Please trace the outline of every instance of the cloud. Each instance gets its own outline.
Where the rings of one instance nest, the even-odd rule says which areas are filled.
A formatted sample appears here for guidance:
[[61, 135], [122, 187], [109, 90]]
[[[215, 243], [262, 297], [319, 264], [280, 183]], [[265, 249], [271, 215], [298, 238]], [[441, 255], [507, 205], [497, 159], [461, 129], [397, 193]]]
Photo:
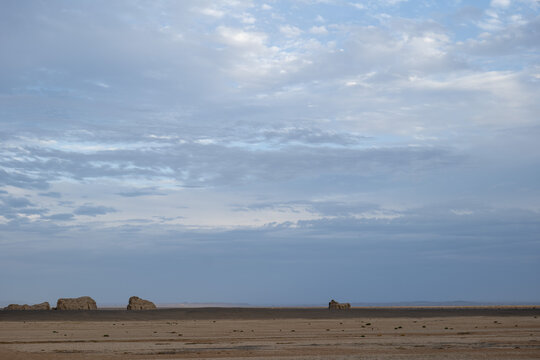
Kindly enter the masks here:
[[6, 196], [2, 196], [1, 199], [4, 204], [4, 205], [9, 206], [9, 207], [18, 209], [21, 208], [25, 208], [33, 206], [32, 202], [30, 202], [27, 198], [21, 197]]
[[49, 185], [48, 184], [46, 179], [42, 177], [35, 178], [34, 176], [30, 176], [26, 175], [16, 172], [8, 172], [4, 170], [0, 169], [0, 185], [5, 186], [12, 186], [24, 188], [33, 188], [43, 190], [47, 189]]
[[38, 195], [46, 197], [56, 198], [58, 199], [62, 197], [60, 192], [47, 192], [45, 193], [39, 193]]
[[305, 145], [316, 144], [341, 145], [343, 146], [359, 144], [368, 139], [368, 137], [347, 133], [339, 133], [313, 128], [286, 128], [271, 130], [265, 130], [261, 131], [263, 137], [266, 141], [270, 141], [279, 144], [282, 146], [289, 143], [296, 144], [307, 144]]
[[[47, 216], [42, 216], [41, 218], [46, 220], [59, 221], [69, 221], [74, 219], [74, 215], [70, 213], [58, 213], [60, 214], [55, 214]], [[86, 215], [88, 214], [83, 214]]]
[[328, 31], [325, 26], [314, 26], [310, 28], [309, 32], [313, 34], [319, 34], [317, 35], [326, 34], [328, 33]]
[[[215, 296], [203, 290], [210, 284], [213, 291], [226, 281], [220, 300], [234, 301], [238, 298], [249, 298], [250, 302], [269, 301], [268, 296], [260, 298], [250, 292], [257, 293], [272, 284], [271, 298], [278, 303], [283, 301], [302, 302], [317, 298], [326, 298], [330, 292], [347, 291], [350, 298], [366, 300], [366, 291], [380, 301], [426, 298], [431, 300], [443, 293], [443, 298], [452, 295], [467, 299], [481, 300], [484, 296], [506, 300], [538, 296], [538, 290], [525, 285], [534, 280], [539, 248], [535, 236], [540, 225], [536, 212], [467, 205], [473, 210], [473, 215], [454, 215], [450, 210], [454, 205], [414, 208], [402, 212], [404, 217], [392, 219], [360, 219], [351, 217], [327, 218], [296, 223], [275, 223], [263, 227], [217, 231], [176, 229], [162, 225], [146, 228], [136, 225], [130, 228], [125, 227], [72, 229], [60, 234], [86, 238], [83, 248], [93, 251], [83, 251], [71, 241], [53, 251], [37, 240], [20, 249], [6, 246], [0, 255], [2, 270], [18, 263], [20, 271], [16, 274], [21, 280], [34, 273], [32, 264], [52, 274], [71, 268], [72, 274], [79, 279], [90, 269], [106, 274], [104, 283], [125, 284], [117, 281], [125, 275], [111, 269], [123, 269], [131, 274], [156, 278], [165, 285], [174, 278], [185, 288], [191, 288], [193, 300], [204, 301], [205, 296]], [[342, 273], [352, 281], [362, 275], [366, 285], [360, 291], [354, 288], [345, 290], [329, 281], [322, 281], [329, 267]], [[154, 293], [156, 298], [167, 299], [171, 294], [159, 282]], [[379, 287], [368, 272], [375, 271], [384, 278], [387, 286]], [[284, 287], [294, 289], [298, 283], [313, 285], [299, 291], [275, 292]], [[239, 282], [232, 281], [248, 267], [255, 273]], [[192, 277], [178, 277], [177, 273], [190, 270], [200, 275], [195, 282]], [[84, 286], [95, 286], [96, 297], [101, 300], [111, 294], [98, 291], [99, 284], [89, 283]], [[479, 287], [485, 281], [492, 281], [496, 273], [498, 286]], [[511, 298], [504, 298], [504, 287], [516, 287]], [[396, 296], [395, 287], [407, 279], [407, 285]], [[75, 285], [69, 283], [57, 288], [59, 292]], [[142, 263], [153, 264], [147, 269], [135, 265]], [[196, 283], [204, 280], [205, 286], [197, 287]], [[57, 264], [54, 268], [42, 265], [47, 263]], [[29, 235], [25, 233], [19, 241], [25, 241]], [[154, 242], [143, 242], [150, 235]], [[448, 280], [441, 286], [440, 276]], [[61, 242], [63, 236], [55, 236], [56, 241]], [[111, 298], [121, 297], [121, 291]], [[27, 277], [32, 285], [35, 279]], [[430, 284], [429, 291], [425, 287], [426, 282]]]
[[511, 4], [511, 0], [491, 0], [490, 5], [494, 7], [506, 8], [510, 6]]
[[25, 197], [13, 196], [6, 192], [6, 195], [0, 193], [0, 216], [12, 222], [27, 221], [32, 218], [33, 219], [48, 212], [48, 208], [41, 207], [31, 201]]
[[214, 8], [202, 8], [204, 9], [200, 9], [200, 13], [205, 15], [218, 18], [222, 18], [225, 14], [225, 12]]
[[[338, 201], [320, 200], [316, 201], [310, 200], [300, 200], [298, 201], [272, 202], [259, 202], [247, 205], [234, 205], [234, 211], [250, 211], [273, 210], [277, 211], [298, 213], [307, 211], [321, 217], [382, 217], [383, 209], [377, 204], [354, 201]], [[387, 215], [391, 213], [396, 216], [396, 212], [391, 211], [386, 211]]]
[[284, 36], [292, 38], [300, 36], [302, 34], [302, 30], [295, 26], [286, 24], [288, 25], [283, 25], [279, 27], [279, 30]]
[[[111, 265], [128, 253], [170, 259], [170, 265], [159, 262], [159, 274], [178, 274], [178, 256], [198, 269], [196, 277], [181, 279], [205, 295], [202, 283], [230, 289], [254, 289], [252, 299], [268, 291], [267, 282], [279, 285], [275, 269], [294, 275], [287, 286], [304, 291], [295, 281], [318, 288], [327, 268], [337, 268], [352, 276], [381, 273], [378, 283], [397, 285], [395, 264], [404, 279], [420, 279], [411, 296], [428, 288], [449, 291], [435, 275], [451, 276], [456, 292], [463, 283], [456, 274], [465, 269], [478, 276], [478, 283], [467, 283], [474, 290], [491, 278], [478, 275], [478, 266], [507, 280], [499, 293], [513, 293], [515, 277], [537, 273], [536, 243], [538, 202], [539, 72], [537, 4], [530, 1], [486, 3], [463, 7], [461, 2], [360, 2], [313, 1], [273, 2], [188, 0], [180, 2], [76, 2], [10, 2], [0, 13], [3, 55], [0, 59], [0, 227], [2, 272], [32, 266], [27, 253], [49, 251], [43, 260], [49, 272], [60, 250], [94, 249], [99, 255], [111, 250]], [[250, 268], [254, 283], [242, 284], [237, 274]], [[350, 291], [328, 279], [325, 292]], [[36, 271], [27, 271], [19, 283], [26, 283]], [[510, 267], [509, 253], [513, 254], [517, 268]], [[381, 287], [371, 290], [387, 297]], [[197, 264], [214, 264], [211, 270]]]
[[157, 189], [153, 188], [144, 188], [142, 189], [138, 189], [131, 191], [125, 191], [117, 193], [117, 195], [119, 195], [123, 197], [135, 197], [153, 195], [159, 195], [163, 196], [167, 194], [165, 193], [159, 192]]
[[349, 4], [357, 9], [362, 10], [366, 9], [366, 5], [365, 5], [361, 3], [351, 3]]
[[79, 215], [90, 216], [94, 217], [98, 215], [103, 215], [116, 212], [117, 210], [111, 207], [101, 206], [95, 206], [87, 204], [79, 207], [75, 209], [74, 214]]
[[528, 21], [522, 22], [521, 21], [515, 22], [507, 26], [503, 26], [501, 22], [497, 22], [498, 26], [494, 28], [490, 28], [490, 30], [496, 30], [492, 33], [487, 33], [483, 34], [478, 38], [470, 39], [464, 43], [457, 46], [460, 51], [479, 56], [522, 56], [516, 54], [520, 54], [526, 49], [529, 51], [538, 51], [539, 45], [536, 40], [537, 36], [540, 32], [540, 15]]
[[263, 47], [266, 40], [266, 36], [264, 33], [249, 31], [245, 31], [241, 29], [232, 28], [223, 26], [221, 26], [216, 29], [223, 43], [228, 45], [240, 47], [248, 47], [257, 49]]

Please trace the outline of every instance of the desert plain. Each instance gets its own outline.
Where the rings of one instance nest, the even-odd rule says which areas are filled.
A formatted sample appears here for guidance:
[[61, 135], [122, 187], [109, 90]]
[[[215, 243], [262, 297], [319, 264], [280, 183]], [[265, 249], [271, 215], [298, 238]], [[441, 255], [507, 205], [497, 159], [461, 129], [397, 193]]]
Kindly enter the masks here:
[[354, 308], [344, 311], [332, 311], [322, 308], [195, 308], [163, 309], [133, 312], [122, 310], [69, 311], [0, 311], [0, 359], [225, 359], [433, 359], [540, 359], [540, 306], [505, 307], [416, 307]]

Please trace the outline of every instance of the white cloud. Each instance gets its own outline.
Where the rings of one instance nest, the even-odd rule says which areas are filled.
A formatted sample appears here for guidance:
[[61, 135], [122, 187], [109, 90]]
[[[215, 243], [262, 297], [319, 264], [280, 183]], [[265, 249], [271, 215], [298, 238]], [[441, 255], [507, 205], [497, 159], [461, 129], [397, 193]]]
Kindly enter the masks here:
[[313, 34], [327, 34], [328, 32], [328, 31], [325, 26], [314, 26], [310, 28], [309, 32]]
[[507, 8], [508, 7], [511, 5], [511, 0], [491, 0], [491, 1], [490, 5], [493, 7]]
[[255, 47], [255, 49], [263, 47], [265, 43], [267, 38], [266, 34], [259, 32], [247, 31], [239, 29], [223, 26], [216, 28], [219, 35], [223, 42], [229, 45], [237, 46], [242, 47]]
[[392, 6], [403, 2], [407, 2], [409, 0], [381, 0], [380, 2], [387, 5], [391, 5]]
[[350, 3], [351, 6], [356, 7], [354, 8], [361, 10], [363, 10], [367, 7], [364, 4], [360, 3]]
[[279, 31], [284, 35], [287, 37], [291, 37], [291, 38], [300, 36], [302, 34], [302, 30], [295, 26], [289, 25], [283, 25], [279, 27]]
[[96, 86], [107, 89], [110, 88], [110, 85], [104, 82], [100, 81], [90, 81], [90, 83], [94, 84]]
[[479, 113], [471, 118], [479, 124], [490, 126], [503, 126], [510, 121], [514, 124], [534, 124], [535, 120], [531, 116], [530, 111], [535, 108], [535, 99], [534, 92], [524, 80], [528, 75], [509, 71], [492, 71], [480, 73], [471, 73], [459, 75], [451, 75], [445, 79], [423, 78], [409, 78], [410, 87], [424, 91], [443, 91], [447, 93], [462, 94], [463, 97], [469, 96], [470, 100], [466, 102], [474, 106], [473, 113]]
[[256, 18], [250, 14], [248, 13], [242, 13], [240, 16], [241, 22], [245, 24], [253, 24], [256, 22]]
[[222, 18], [225, 14], [225, 12], [221, 10], [214, 8], [201, 8], [203, 9], [199, 9], [200, 13], [208, 16], [218, 18]]
[[519, 14], [515, 14], [510, 16], [510, 23], [515, 26], [523, 26], [527, 24], [527, 22], [523, 17], [523, 16]]
[[456, 215], [460, 216], [473, 215], [474, 213], [473, 211], [466, 209], [450, 209], [450, 212]]
[[500, 19], [498, 14], [494, 11], [493, 11], [487, 10], [489, 11], [486, 11], [487, 18], [479, 22], [478, 25], [481, 29], [488, 31], [496, 31], [500, 30], [504, 28], [504, 24], [502, 20]]

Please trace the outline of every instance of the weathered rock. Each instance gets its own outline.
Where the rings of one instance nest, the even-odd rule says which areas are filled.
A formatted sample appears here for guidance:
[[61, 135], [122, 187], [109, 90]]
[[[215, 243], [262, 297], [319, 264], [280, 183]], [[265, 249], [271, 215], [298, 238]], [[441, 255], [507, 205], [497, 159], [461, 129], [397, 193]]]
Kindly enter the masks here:
[[129, 303], [127, 306], [127, 310], [152, 310], [156, 309], [156, 307], [154, 303], [150, 301], [142, 299], [136, 296], [133, 296], [129, 298]]
[[29, 310], [50, 310], [50, 304], [47, 302], [43, 302], [43, 303], [31, 305], [31, 309]]
[[11, 304], [4, 308], [4, 310], [50, 310], [50, 306], [48, 302], [43, 302], [43, 303], [32, 305], [22, 304], [24, 305], [15, 304]]
[[58, 299], [57, 303], [56, 310], [97, 310], [97, 306], [95, 301], [91, 297], [87, 296], [76, 298], [62, 298]]
[[334, 300], [331, 300], [329, 303], [329, 307], [327, 307], [331, 310], [346, 310], [351, 308], [351, 307], [350, 303], [340, 303]]
[[30, 305], [24, 304], [25, 305], [15, 304], [9, 304], [8, 306], [3, 309], [6, 310], [10, 310], [8, 311], [17, 310], [30, 310]]

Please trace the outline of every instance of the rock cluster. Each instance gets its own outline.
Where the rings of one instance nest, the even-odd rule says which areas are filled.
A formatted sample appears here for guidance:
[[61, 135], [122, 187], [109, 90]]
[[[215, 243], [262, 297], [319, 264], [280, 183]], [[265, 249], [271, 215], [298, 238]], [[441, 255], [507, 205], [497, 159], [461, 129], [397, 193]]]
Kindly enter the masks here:
[[50, 306], [48, 302], [43, 302], [43, 303], [32, 305], [23, 304], [25, 305], [14, 304], [11, 304], [4, 308], [4, 310], [50, 310]]
[[328, 308], [331, 310], [346, 310], [351, 308], [351, 307], [350, 303], [340, 303], [334, 300], [330, 300]]
[[56, 310], [97, 310], [97, 306], [95, 301], [91, 297], [87, 296], [76, 298], [62, 298], [58, 299], [57, 303]]
[[127, 310], [152, 310], [156, 309], [156, 307], [154, 303], [150, 301], [142, 299], [136, 296], [133, 296], [129, 298], [129, 303], [127, 306]]

